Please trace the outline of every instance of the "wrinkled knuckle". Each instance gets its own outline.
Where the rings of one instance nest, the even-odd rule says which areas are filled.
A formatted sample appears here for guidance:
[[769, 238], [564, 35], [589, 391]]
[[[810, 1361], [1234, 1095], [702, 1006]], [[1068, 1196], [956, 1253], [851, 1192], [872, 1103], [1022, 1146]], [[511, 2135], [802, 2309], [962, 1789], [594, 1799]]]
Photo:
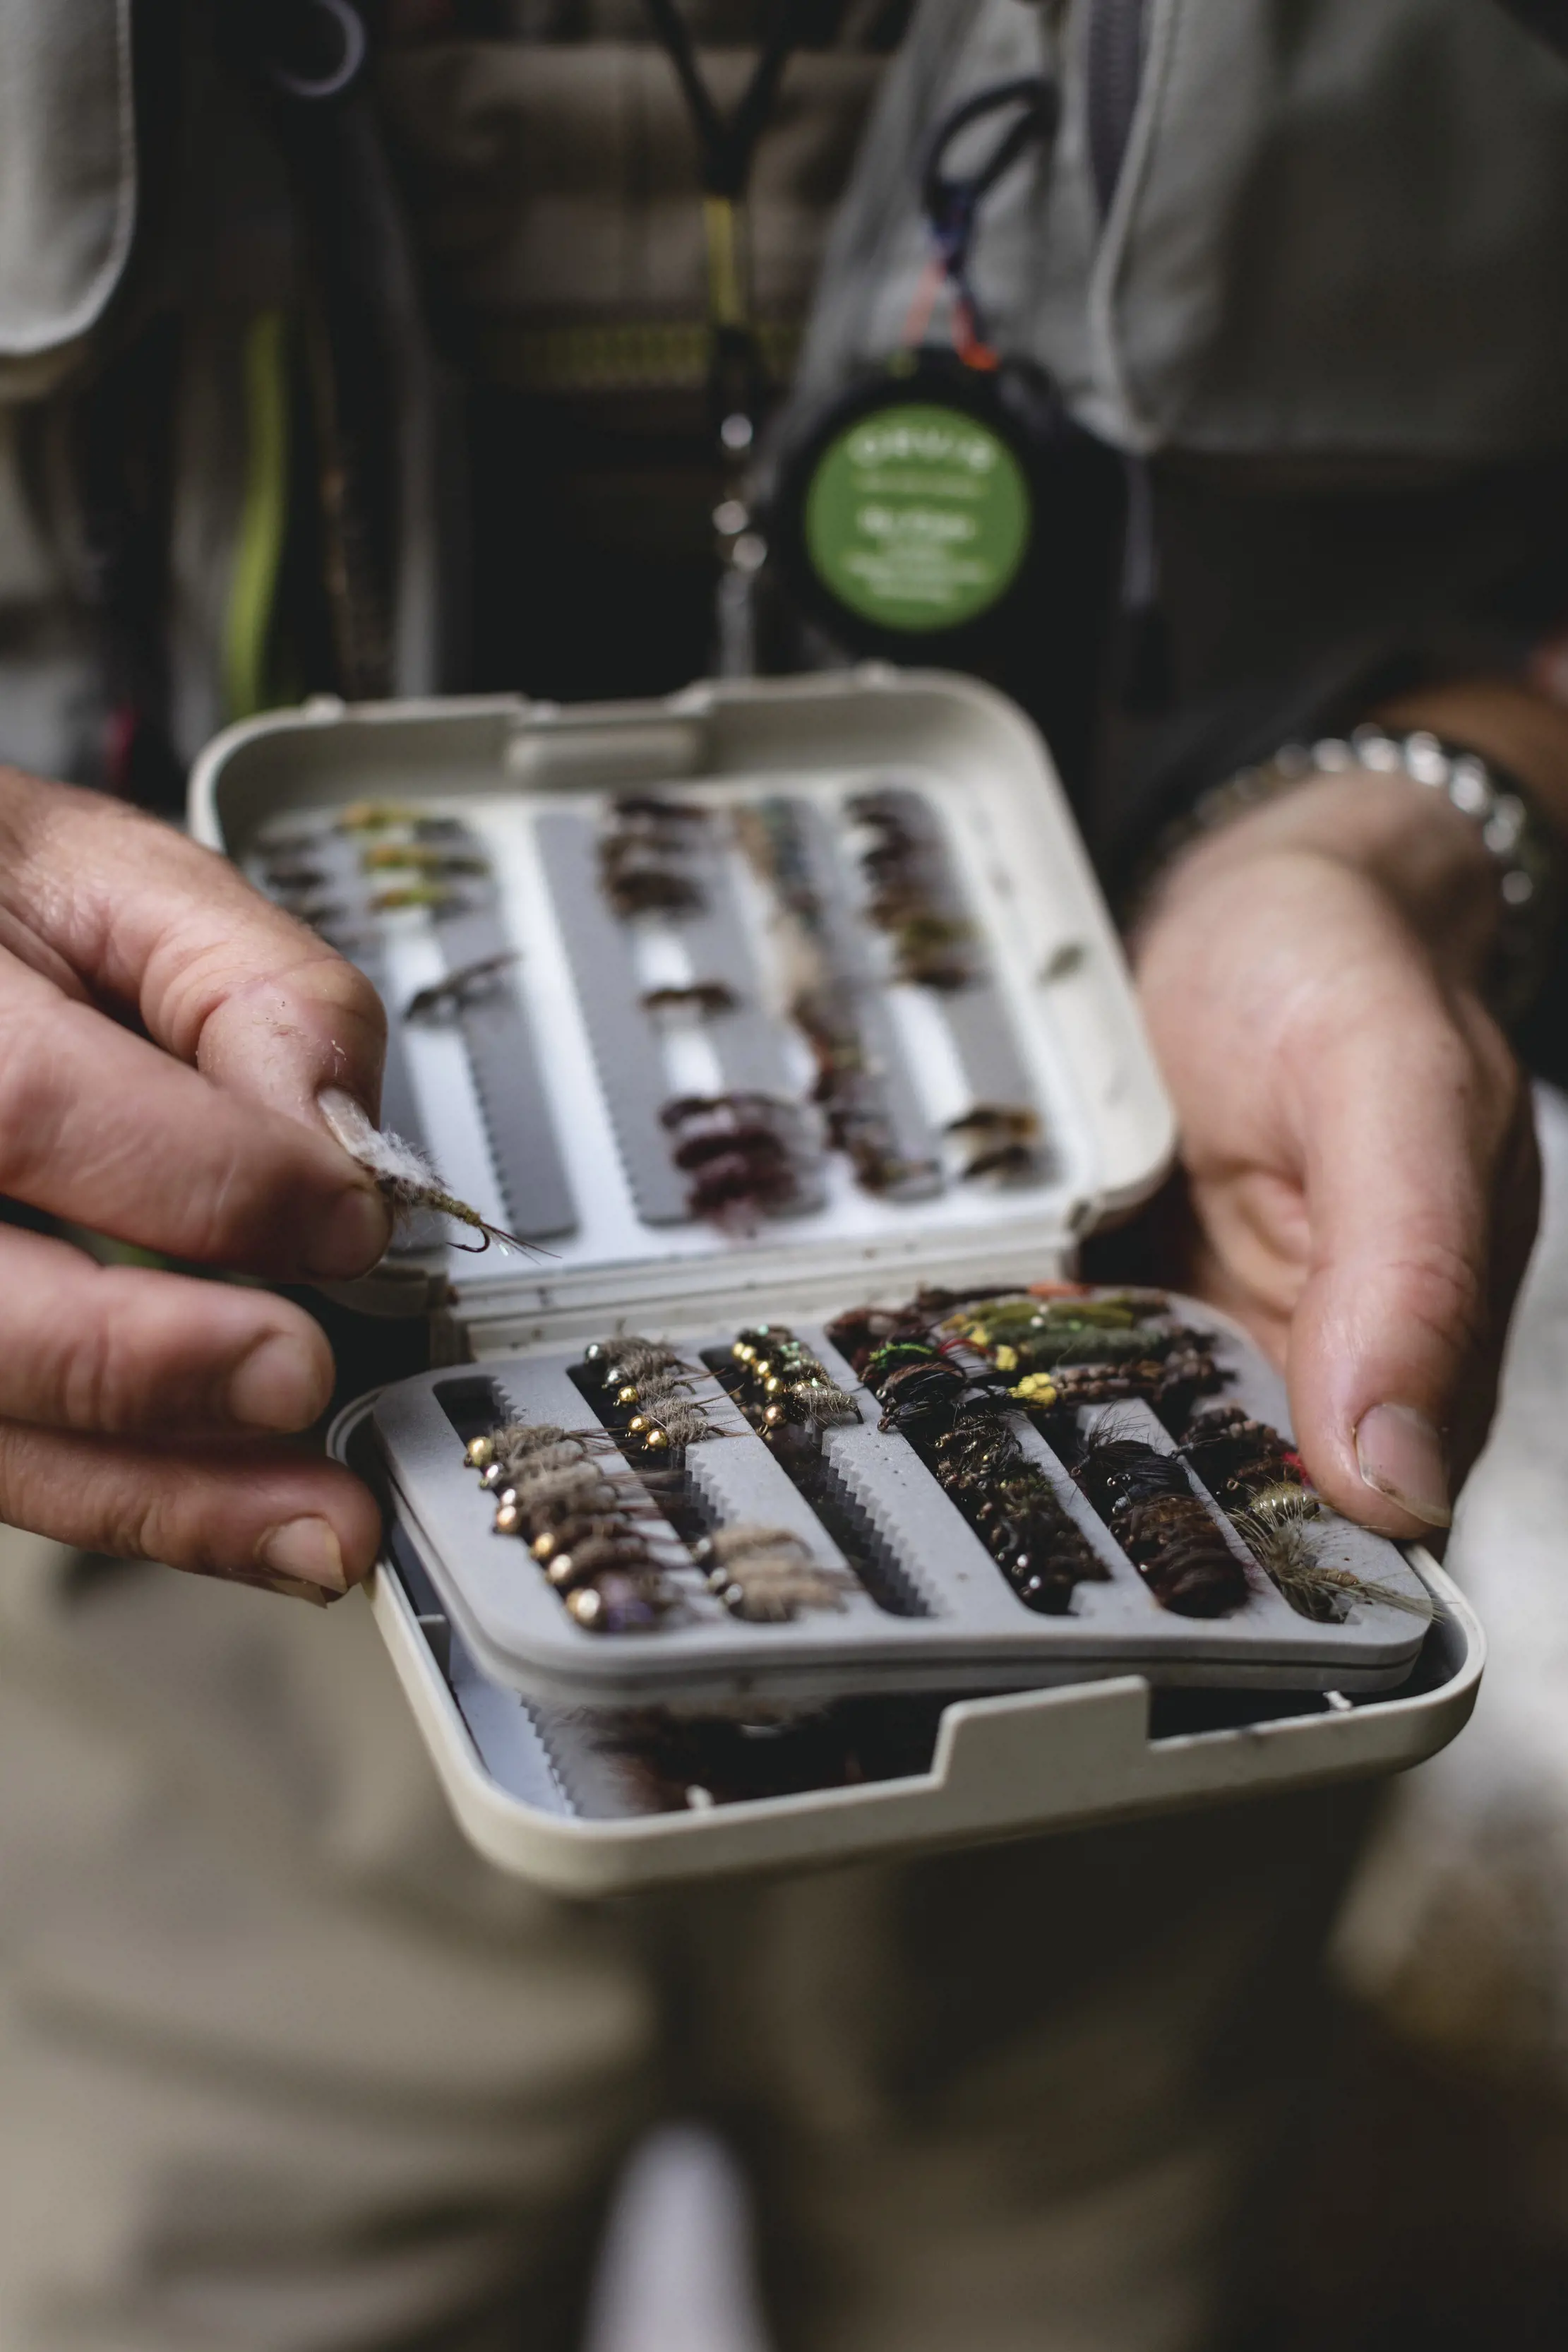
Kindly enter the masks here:
[[57, 1418], [69, 1428], [116, 1435], [148, 1425], [174, 1405], [164, 1349], [109, 1277], [102, 1295], [60, 1335], [54, 1362], [44, 1361], [37, 1386], [40, 1392], [40, 1417]]
[[0, 1521], [12, 1528], [29, 1528], [36, 1525], [34, 1482], [29, 1475], [29, 1457], [37, 1441], [26, 1427], [0, 1422]]
[[185, 1513], [172, 1495], [155, 1486], [116, 1498], [107, 1509], [115, 1535], [111, 1549], [121, 1556], [162, 1562], [186, 1570], [205, 1564], [193, 1549]]
[[84, 1501], [76, 1531], [78, 1541], [107, 1557], [132, 1559], [158, 1558], [160, 1553], [147, 1542], [152, 1513], [146, 1496], [117, 1469], [106, 1474], [101, 1465], [91, 1493]]
[[288, 1040], [329, 1067], [335, 1062], [379, 1060], [385, 1048], [388, 1017], [376, 990], [357, 968], [312, 936], [300, 955], [267, 958], [246, 974], [235, 973], [232, 961], [209, 959], [172, 978], [163, 991], [166, 1019], [183, 1042], [181, 1049], [204, 1071], [219, 1071], [236, 1053], [250, 1054], [257, 1025], [277, 1039]]
[[341, 1009], [378, 1027], [385, 1027], [385, 1011], [381, 998], [364, 973], [354, 964], [335, 953], [318, 968], [317, 979], [323, 993], [329, 993]]
[[236, 1261], [274, 1237], [287, 1209], [277, 1185], [267, 1181], [274, 1173], [254, 1155], [243, 1157], [236, 1150], [211, 1168], [187, 1199], [182, 1219], [183, 1254], [198, 1263], [210, 1264]]
[[59, 1417], [68, 1427], [113, 1433], [124, 1425], [123, 1403], [125, 1389], [121, 1344], [112, 1318], [86, 1320], [62, 1336], [57, 1364], [40, 1367], [37, 1383], [39, 1417]]
[[47, 1051], [43, 1050], [35, 1019], [27, 1018], [0, 1024], [0, 1188], [18, 1190], [27, 1186], [57, 1158], [63, 1104]]
[[1388, 1265], [1402, 1317], [1445, 1349], [1462, 1357], [1475, 1351], [1485, 1342], [1484, 1270], [1469, 1252], [1455, 1244], [1434, 1237], [1404, 1249]]

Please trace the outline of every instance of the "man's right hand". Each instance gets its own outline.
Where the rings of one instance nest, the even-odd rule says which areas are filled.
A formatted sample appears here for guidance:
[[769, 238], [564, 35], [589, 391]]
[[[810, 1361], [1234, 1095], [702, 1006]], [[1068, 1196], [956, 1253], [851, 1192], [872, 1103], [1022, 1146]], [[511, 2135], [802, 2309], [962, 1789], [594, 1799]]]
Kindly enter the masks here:
[[[323, 1088], [342, 1087], [375, 1111], [385, 1020], [370, 983], [312, 933], [267, 903], [225, 861], [119, 803], [0, 768], [0, 1195], [151, 1252], [275, 1280], [355, 1276], [376, 1262], [390, 1237], [387, 1213], [372, 1184], [330, 1138], [315, 1106]], [[62, 1240], [0, 1224], [0, 1518], [82, 1547], [286, 1590], [339, 1593], [368, 1570], [378, 1526], [371, 1497], [343, 1468], [279, 1441], [317, 1419], [329, 1397], [333, 1367], [325, 1338], [306, 1313], [266, 1290], [96, 1261]]]

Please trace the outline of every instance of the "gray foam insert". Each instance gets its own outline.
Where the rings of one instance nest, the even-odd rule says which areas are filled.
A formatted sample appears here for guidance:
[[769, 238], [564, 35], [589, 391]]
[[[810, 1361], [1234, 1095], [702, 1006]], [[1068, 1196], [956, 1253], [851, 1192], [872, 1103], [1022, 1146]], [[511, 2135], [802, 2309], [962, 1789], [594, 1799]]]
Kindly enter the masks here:
[[[574, 1231], [578, 1219], [559, 1143], [553, 1110], [543, 1084], [532, 1028], [513, 968], [498, 969], [479, 1000], [462, 1003], [455, 1015], [465, 1042], [509, 1230], [524, 1240], [544, 1240]], [[488, 874], [462, 880], [457, 905], [434, 916], [434, 925], [449, 973], [507, 952], [512, 949], [494, 879]], [[473, 855], [481, 846], [466, 828], [454, 828], [454, 845]]]
[[535, 835], [598, 1065], [598, 1074], [638, 1214], [651, 1225], [690, 1223], [685, 1181], [671, 1160], [669, 1137], [659, 1118], [669, 1093], [662, 1042], [655, 1024], [640, 1003], [641, 985], [627, 927], [607, 905], [599, 880], [594, 823], [579, 813], [546, 811], [536, 819]]
[[704, 1024], [719, 1060], [727, 1089], [791, 1098], [798, 1091], [785, 1049], [785, 1030], [764, 1004], [760, 971], [742, 922], [734, 869], [736, 856], [723, 823], [704, 828], [696, 846], [684, 862], [701, 891], [701, 904], [667, 918], [688, 953], [695, 978], [724, 982], [736, 999], [734, 1008]]
[[[932, 992], [948, 1026], [975, 1104], [1039, 1108], [1036, 1088], [1020, 1053], [1009, 1010], [990, 976], [988, 952], [983, 937], [977, 928], [972, 942], [973, 977], [960, 988]], [[956, 920], [970, 923], [972, 917], [939, 814], [924, 794], [900, 785], [881, 788], [874, 796], [896, 809], [900, 820], [920, 845], [920, 855], [936, 907]], [[1042, 1157], [1049, 1146], [1043, 1136], [1036, 1150]]]
[[[723, 1700], [747, 1693], [802, 1698], [904, 1688], [1007, 1686], [1134, 1668], [1156, 1680], [1274, 1681], [1286, 1687], [1374, 1687], [1400, 1678], [1421, 1643], [1426, 1618], [1381, 1605], [1355, 1605], [1342, 1623], [1318, 1624], [1291, 1612], [1254, 1564], [1247, 1604], [1227, 1619], [1197, 1622], [1163, 1611], [1045, 1443], [1026, 1423], [1019, 1433], [1111, 1571], [1107, 1581], [1080, 1584], [1068, 1615], [1045, 1618], [1024, 1608], [961, 1515], [901, 1435], [879, 1430], [876, 1402], [862, 1390], [860, 1424], [823, 1433], [823, 1457], [848, 1502], [902, 1566], [927, 1613], [896, 1616], [858, 1591], [842, 1612], [812, 1611], [781, 1625], [751, 1625], [731, 1617], [707, 1591], [695, 1565], [676, 1571], [683, 1604], [656, 1633], [602, 1636], [578, 1628], [517, 1541], [491, 1533], [492, 1504], [464, 1463], [462, 1442], [441, 1403], [441, 1384], [475, 1376], [431, 1373], [382, 1392], [373, 1420], [392, 1483], [443, 1600], [483, 1669], [519, 1686], [633, 1706], [657, 1698]], [[797, 1528], [821, 1559], [838, 1564], [843, 1549], [728, 1399], [715, 1401], [714, 1418], [732, 1433], [687, 1449], [685, 1474], [704, 1521], [723, 1526], [742, 1517]], [[582, 1427], [591, 1414], [570, 1375], [580, 1351], [515, 1358], [488, 1367], [520, 1418]], [[1145, 1408], [1122, 1405], [1099, 1412], [1168, 1453], [1173, 1444]], [[1423, 1590], [1395, 1548], [1372, 1538], [1378, 1578], [1417, 1594]], [[819, 1328], [796, 1325], [798, 1335], [845, 1386], [853, 1377]], [[728, 1344], [729, 1333], [682, 1342], [692, 1360]], [[672, 1560], [690, 1558], [667, 1521], [660, 1540]], [[636, 1471], [613, 1456], [615, 1475], [639, 1487]], [[1228, 1339], [1220, 1344], [1233, 1360], [1248, 1354]], [[1324, 1540], [1337, 1539], [1337, 1523], [1324, 1520]]]
[[798, 795], [764, 800], [759, 811], [799, 866], [831, 982], [836, 986], [860, 1040], [867, 1084], [889, 1125], [900, 1160], [925, 1172], [889, 1188], [900, 1200], [916, 1200], [940, 1191], [944, 1183], [936, 1141], [884, 994], [883, 974], [867, 929], [855, 911], [836, 838], [824, 808]]
[[[601, 1086], [638, 1213], [650, 1224], [690, 1223], [686, 1178], [674, 1166], [672, 1139], [659, 1117], [672, 1092], [660, 1026], [643, 1007], [632, 924], [613, 912], [600, 884], [596, 820], [581, 814], [548, 812], [538, 817], [534, 830], [592, 1043]], [[735, 885], [735, 855], [721, 826], [705, 827], [680, 860], [702, 894], [697, 908], [659, 919], [682, 940], [696, 979], [720, 981], [736, 999], [733, 1010], [705, 1022], [703, 1029], [719, 1064], [724, 1091], [752, 1091], [793, 1103], [799, 1094], [786, 1054], [782, 1025], [764, 1008], [758, 969], [742, 925]], [[821, 1206], [824, 1196], [818, 1157], [806, 1149], [794, 1153], [797, 1184], [786, 1208], [768, 1211], [769, 1216], [805, 1214]], [[811, 1124], [801, 1116], [801, 1142], [812, 1140]]]
[[[428, 1157], [435, 1157], [424, 1129], [404, 1047], [402, 1025], [391, 1001], [385, 956], [378, 921], [370, 905], [371, 888], [361, 863], [359, 839], [319, 823], [305, 833], [290, 825], [275, 845], [266, 836], [244, 864], [248, 877], [269, 897], [287, 904], [267, 876], [280, 861], [297, 859], [323, 874], [322, 901], [343, 909], [340, 919], [319, 923], [321, 936], [361, 971], [388, 1007], [387, 1041], [382, 1078], [381, 1119], [383, 1126]], [[392, 1246], [393, 1255], [416, 1255], [445, 1242], [444, 1221], [423, 1213], [402, 1223]]]

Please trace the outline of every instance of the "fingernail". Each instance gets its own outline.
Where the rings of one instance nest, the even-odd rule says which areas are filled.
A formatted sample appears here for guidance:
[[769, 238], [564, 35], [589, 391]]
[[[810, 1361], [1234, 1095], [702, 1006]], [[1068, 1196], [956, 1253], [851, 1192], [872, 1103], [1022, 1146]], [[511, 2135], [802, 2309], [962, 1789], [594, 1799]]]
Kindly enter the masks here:
[[287, 1577], [277, 1577], [256, 1574], [225, 1576], [225, 1581], [276, 1596], [296, 1599], [324, 1610], [344, 1596], [316, 1584]]
[[303, 1517], [267, 1530], [256, 1547], [256, 1558], [260, 1568], [271, 1578], [307, 1581], [340, 1594], [347, 1591], [347, 1580], [339, 1540], [331, 1525], [319, 1517]]
[[364, 1274], [384, 1255], [392, 1234], [389, 1214], [378, 1193], [364, 1186], [355, 1186], [340, 1194], [319, 1226], [308, 1258], [308, 1271], [316, 1276], [340, 1278]]
[[279, 1597], [295, 1599], [321, 1609], [330, 1607], [339, 1599], [345, 1596], [308, 1581], [286, 1578], [273, 1578], [267, 1580], [264, 1589]]
[[237, 1423], [253, 1428], [279, 1432], [294, 1432], [307, 1426], [326, 1402], [320, 1368], [313, 1350], [298, 1339], [277, 1333], [262, 1340], [245, 1357], [230, 1376], [225, 1397], [230, 1416]]
[[343, 1150], [358, 1158], [377, 1141], [377, 1130], [365, 1108], [343, 1087], [330, 1087], [320, 1090], [317, 1097], [317, 1108], [329, 1129]]
[[1448, 1477], [1439, 1433], [1421, 1411], [1403, 1404], [1385, 1403], [1369, 1410], [1357, 1426], [1355, 1439], [1358, 1465], [1364, 1483], [1429, 1526], [1448, 1526], [1451, 1513]]

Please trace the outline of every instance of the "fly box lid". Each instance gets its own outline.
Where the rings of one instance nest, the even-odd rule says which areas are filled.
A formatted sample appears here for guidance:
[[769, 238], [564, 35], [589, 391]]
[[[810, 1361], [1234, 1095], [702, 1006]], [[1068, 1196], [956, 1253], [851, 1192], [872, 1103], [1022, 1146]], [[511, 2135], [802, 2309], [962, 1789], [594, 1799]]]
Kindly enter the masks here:
[[[1114, 930], [1038, 733], [1006, 698], [967, 678], [873, 667], [804, 678], [701, 685], [662, 702], [565, 707], [505, 698], [348, 707], [327, 698], [231, 728], [201, 755], [192, 782], [192, 828], [371, 972], [392, 1016], [384, 1123], [428, 1150], [453, 1188], [539, 1252], [444, 1258], [462, 1322], [475, 1338], [587, 1328], [591, 1317], [784, 1285], [841, 1298], [872, 1284], [1010, 1259], [1049, 1275], [1089, 1229], [1147, 1195], [1170, 1163], [1173, 1116], [1142, 1032]], [[819, 1196], [725, 1234], [690, 1214], [660, 1111], [683, 1093], [804, 1097], [821, 1072], [790, 1012], [802, 1000], [800, 900], [810, 897], [810, 924], [826, 942], [823, 1015], [849, 1008], [871, 1032], [857, 1042], [880, 1080], [874, 1108], [894, 1178], [876, 1189], [857, 1182], [844, 1154], [826, 1151], [812, 1176]], [[690, 902], [619, 918], [601, 887], [600, 851], [616, 812], [658, 803], [716, 818], [623, 875], [627, 887], [690, 891]], [[852, 839], [857, 805], [884, 830], [913, 816], [924, 928], [912, 941], [876, 931]], [[995, 1187], [945, 1181], [959, 1149], [943, 1131], [974, 1109], [1020, 1112], [1034, 1122], [1030, 1166]], [[447, 1019], [400, 1016], [463, 971], [479, 974]], [[706, 983], [726, 992], [720, 1010], [682, 1023], [674, 995]], [[402, 809], [426, 836], [407, 842], [374, 821]]]
[[460, 1362], [361, 1398], [332, 1441], [383, 1493], [390, 1533], [371, 1601], [434, 1759], [471, 1836], [507, 1867], [580, 1889], [1090, 1819], [1413, 1761], [1458, 1727], [1479, 1671], [1479, 1631], [1437, 1572], [1320, 1510], [1293, 1460], [1281, 1387], [1239, 1332], [1163, 1294], [1083, 1295], [1064, 1281], [1081, 1235], [1150, 1192], [1171, 1159], [1173, 1126], [1109, 919], [1040, 738], [1011, 704], [969, 679], [884, 669], [700, 687], [664, 701], [563, 708], [499, 698], [350, 708], [325, 699], [229, 730], [197, 763], [192, 825], [366, 971], [390, 1010], [385, 1124], [427, 1151], [451, 1189], [524, 1246], [472, 1255], [426, 1222], [363, 1291], [444, 1295]]

